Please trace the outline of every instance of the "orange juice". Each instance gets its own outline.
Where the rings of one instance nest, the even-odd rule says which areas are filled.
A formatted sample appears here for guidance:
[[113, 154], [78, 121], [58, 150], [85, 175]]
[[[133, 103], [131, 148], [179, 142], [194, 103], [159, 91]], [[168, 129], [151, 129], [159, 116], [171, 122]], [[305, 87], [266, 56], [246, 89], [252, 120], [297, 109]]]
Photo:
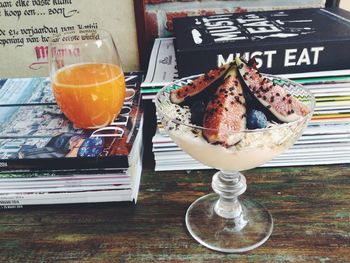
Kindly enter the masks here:
[[124, 101], [126, 91], [124, 75], [122, 69], [116, 65], [99, 63], [87, 63], [85, 64], [77, 64], [64, 67], [57, 71], [52, 84], [55, 97], [59, 106], [68, 119], [70, 119], [78, 128], [98, 128], [110, 124], [120, 111]]

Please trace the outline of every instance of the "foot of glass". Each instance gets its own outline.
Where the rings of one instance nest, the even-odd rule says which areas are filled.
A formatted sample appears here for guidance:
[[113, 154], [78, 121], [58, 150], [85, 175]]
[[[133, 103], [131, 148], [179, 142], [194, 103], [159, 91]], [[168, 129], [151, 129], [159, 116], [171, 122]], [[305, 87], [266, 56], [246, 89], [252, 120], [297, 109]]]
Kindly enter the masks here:
[[210, 194], [197, 199], [188, 209], [186, 215], [186, 225], [193, 238], [203, 245], [213, 250], [230, 253], [237, 253], [251, 250], [263, 244], [268, 239], [272, 232], [273, 226], [273, 220], [268, 210], [263, 206], [257, 202], [244, 198], [238, 198], [246, 189], [246, 182], [244, 176], [238, 172], [230, 173], [220, 171], [214, 175], [212, 185], [216, 194]]

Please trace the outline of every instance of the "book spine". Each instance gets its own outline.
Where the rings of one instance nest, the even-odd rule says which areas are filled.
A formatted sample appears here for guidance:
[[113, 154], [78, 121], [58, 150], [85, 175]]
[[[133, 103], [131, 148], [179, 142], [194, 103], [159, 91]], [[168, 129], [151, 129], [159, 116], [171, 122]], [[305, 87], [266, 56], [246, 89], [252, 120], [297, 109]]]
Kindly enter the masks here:
[[97, 187], [104, 189], [108, 186], [112, 189], [117, 188], [128, 188], [131, 182], [130, 178], [111, 178], [113, 179], [106, 178], [96, 179], [62, 180], [32, 180], [34, 181], [27, 180], [21, 181], [17, 180], [9, 181], [0, 181], [0, 193], [21, 192], [31, 192], [40, 188], [40, 191], [43, 191], [43, 188], [51, 188], [44, 192], [55, 192], [72, 191], [77, 191], [86, 190], [88, 187], [90, 191], [93, 187]]
[[19, 171], [47, 171], [54, 170], [77, 169], [93, 169], [101, 168], [99, 169], [114, 168], [128, 168], [129, 165], [128, 160], [128, 156], [111, 156], [103, 158], [88, 157], [76, 158], [53, 158], [31, 159], [14, 159], [0, 160], [0, 172]]
[[48, 205], [57, 204], [88, 203], [111, 202], [129, 201], [133, 201], [132, 195], [131, 190], [120, 190], [98, 191], [77, 192], [47, 193], [41, 193], [23, 194], [19, 193], [13, 194], [0, 194], [0, 209], [5, 209], [22, 208], [28, 205]]
[[350, 44], [350, 40], [335, 40], [321, 43], [317, 42], [308, 42], [284, 44], [274, 46], [270, 45], [243, 47], [232, 47], [220, 50], [213, 48], [202, 51], [182, 51], [176, 50], [179, 73], [180, 77], [184, 77], [198, 74], [206, 72], [223, 64], [233, 61], [236, 56], [242, 56], [248, 58], [254, 57], [257, 61], [258, 66], [260, 71], [269, 74], [291, 74], [320, 71], [339, 70], [350, 69], [350, 53], [347, 51]]

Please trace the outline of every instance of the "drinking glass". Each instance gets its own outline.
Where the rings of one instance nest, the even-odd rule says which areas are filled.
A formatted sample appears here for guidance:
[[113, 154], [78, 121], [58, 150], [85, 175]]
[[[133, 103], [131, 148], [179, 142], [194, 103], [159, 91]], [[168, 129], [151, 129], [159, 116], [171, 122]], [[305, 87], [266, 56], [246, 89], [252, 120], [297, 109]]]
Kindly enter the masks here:
[[77, 128], [94, 129], [106, 126], [112, 122], [119, 113], [123, 104], [126, 92], [125, 79], [117, 49], [111, 35], [108, 31], [100, 29], [94, 30], [78, 30], [52, 35], [49, 41], [49, 61], [50, 77], [55, 98], [60, 108], [67, 118], [74, 123]]
[[170, 92], [192, 82], [197, 76], [181, 79], [162, 88], [158, 93], [155, 101], [158, 114], [167, 133], [183, 150], [195, 159], [208, 166], [220, 170], [213, 175], [211, 186], [215, 193], [203, 196], [191, 204], [187, 211], [185, 219], [187, 229], [194, 239], [203, 245], [213, 250], [230, 253], [243, 252], [256, 248], [268, 240], [273, 228], [273, 220], [269, 211], [261, 204], [249, 198], [240, 196], [246, 191], [247, 186], [246, 179], [240, 171], [254, 168], [267, 162], [288, 149], [301, 135], [312, 115], [315, 103], [313, 95], [300, 85], [289, 80], [262, 74], [267, 78], [280, 85], [303, 103], [310, 109], [310, 113], [293, 122], [281, 124], [275, 124], [268, 128], [249, 130], [233, 133], [229, 137], [242, 138], [239, 142], [229, 148], [220, 145], [210, 144], [203, 138], [202, 134], [206, 128], [192, 124], [189, 119], [189, 110], [171, 102], [170, 97]]

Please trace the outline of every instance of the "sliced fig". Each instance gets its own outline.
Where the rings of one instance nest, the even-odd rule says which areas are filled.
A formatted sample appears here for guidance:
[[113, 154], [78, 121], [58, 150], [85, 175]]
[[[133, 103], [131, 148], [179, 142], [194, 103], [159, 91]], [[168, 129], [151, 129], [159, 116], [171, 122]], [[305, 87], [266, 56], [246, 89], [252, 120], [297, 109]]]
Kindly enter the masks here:
[[310, 111], [310, 109], [296, 98], [289, 93], [284, 88], [267, 78], [262, 76], [257, 70], [249, 66], [238, 57], [236, 57], [236, 61], [237, 67], [242, 78], [249, 90], [257, 99], [260, 103], [264, 106], [279, 120], [283, 122], [291, 122], [296, 120], [303, 116], [307, 115]]
[[246, 128], [246, 111], [245, 100], [242, 87], [237, 75], [237, 70], [236, 66], [232, 66], [225, 76], [223, 84], [217, 88], [216, 92], [212, 99], [208, 103], [204, 117], [203, 126], [204, 126], [203, 135], [209, 143], [220, 144], [226, 147], [230, 147], [240, 141], [244, 134], [238, 133]]
[[258, 64], [255, 58], [256, 57], [253, 57], [249, 59], [247, 63], [248, 65], [249, 66], [255, 69], [257, 69], [257, 64]]
[[179, 104], [183, 102], [186, 98], [195, 96], [197, 94], [201, 92], [205, 89], [223, 76], [232, 65], [234, 63], [228, 63], [230, 64], [225, 64], [202, 75], [193, 81], [193, 82], [178, 89], [171, 91], [170, 98], [171, 102], [177, 104]]

